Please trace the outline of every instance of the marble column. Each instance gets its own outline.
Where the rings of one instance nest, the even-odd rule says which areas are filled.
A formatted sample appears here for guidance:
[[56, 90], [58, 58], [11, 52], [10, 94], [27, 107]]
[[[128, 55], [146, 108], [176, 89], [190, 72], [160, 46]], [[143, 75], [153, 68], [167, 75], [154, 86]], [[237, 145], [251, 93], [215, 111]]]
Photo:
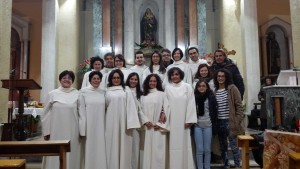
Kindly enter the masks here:
[[56, 73], [56, 28], [57, 24], [56, 23], [58, 10], [56, 7], [56, 1], [48, 0], [43, 0], [42, 27], [42, 38], [41, 43], [42, 41], [41, 54], [41, 84], [42, 88], [41, 93], [40, 100], [43, 104], [45, 102], [47, 94], [56, 87], [57, 82]]
[[200, 55], [200, 56], [204, 56], [205, 55], [207, 51], [206, 50], [206, 35], [207, 37], [206, 30], [206, 0], [197, 0], [197, 12], [198, 34], [198, 47]]
[[253, 103], [259, 102], [258, 101], [257, 95], [260, 89], [260, 79], [259, 52], [259, 48], [258, 41], [259, 43], [258, 35], [257, 12], [257, 8], [256, 1], [242, 0], [241, 3], [241, 14], [242, 12], [241, 18], [242, 40], [243, 49], [240, 57], [243, 57], [244, 64], [244, 83], [246, 88], [245, 99], [247, 111], [250, 114], [251, 109], [253, 109]]
[[[58, 87], [59, 86], [58, 79], [58, 75], [64, 70], [72, 70], [77, 75], [79, 64], [79, 22], [79, 1], [66, 1], [65, 3], [59, 4], [57, 1], [43, 0], [43, 14], [42, 43], [41, 76], [41, 84], [43, 88], [41, 92], [41, 102], [44, 102], [48, 92]], [[74, 87], [77, 88], [77, 83], [74, 83]]]
[[300, 4], [300, 0], [290, 0], [290, 4], [291, 22], [292, 28], [293, 46], [294, 66], [300, 67], [300, 50], [299, 46], [300, 40]]
[[[76, 76], [79, 69], [79, 40], [80, 42], [79, 33], [80, 17], [79, 12], [80, 14], [79, 3], [81, 2], [77, 1], [72, 0], [72, 1], [68, 0], [63, 3], [59, 3], [59, 13], [57, 19], [56, 31], [57, 33], [56, 41], [57, 53], [57, 71], [56, 78], [64, 70], [72, 70]], [[79, 78], [74, 82], [73, 87], [77, 88], [77, 84], [81, 84], [81, 80]]]
[[124, 3], [124, 55], [126, 62], [126, 64], [134, 65], [134, 11], [133, 13], [134, 5], [133, 0], [126, 0], [126, 3]]
[[102, 31], [102, 0], [93, 0], [93, 26], [94, 30], [93, 35], [93, 39], [94, 55], [99, 55], [99, 57], [101, 52], [100, 49], [102, 46], [102, 40], [103, 36]]
[[171, 52], [175, 47], [175, 22], [174, 13], [175, 15], [174, 7], [175, 3], [174, 0], [165, 0], [165, 47], [168, 48]]
[[[7, 79], [9, 78], [10, 66], [10, 49], [11, 29], [12, 8], [12, 0], [1, 0], [0, 3], [0, 23], [1, 21], [0, 28], [0, 65], [1, 69], [0, 74], [0, 79]], [[3, 122], [7, 122], [7, 118], [8, 112], [7, 114], [8, 106], [7, 108], [8, 96], [8, 92], [10, 92], [6, 89], [1, 89], [0, 92], [0, 123]]]

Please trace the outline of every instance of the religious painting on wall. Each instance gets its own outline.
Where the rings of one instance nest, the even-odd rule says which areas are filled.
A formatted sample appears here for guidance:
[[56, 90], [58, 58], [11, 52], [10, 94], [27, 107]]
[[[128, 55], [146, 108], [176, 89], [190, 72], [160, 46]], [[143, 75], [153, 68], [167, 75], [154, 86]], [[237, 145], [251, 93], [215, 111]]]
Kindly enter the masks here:
[[267, 130], [265, 131], [264, 140], [264, 151], [263, 155], [264, 169], [288, 169], [289, 167], [289, 153], [300, 153], [300, 134], [296, 133], [287, 132], [275, 131], [271, 130]]

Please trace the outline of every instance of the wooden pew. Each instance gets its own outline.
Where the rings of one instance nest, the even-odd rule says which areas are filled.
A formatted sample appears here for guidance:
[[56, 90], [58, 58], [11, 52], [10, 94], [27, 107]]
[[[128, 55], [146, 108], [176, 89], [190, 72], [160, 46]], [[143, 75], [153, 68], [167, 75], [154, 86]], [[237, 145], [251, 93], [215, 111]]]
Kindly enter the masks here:
[[238, 146], [241, 147], [242, 151], [242, 169], [249, 169], [249, 142], [250, 140], [254, 140], [254, 138], [252, 136], [248, 135], [239, 135], [238, 138]]
[[26, 164], [26, 160], [22, 159], [12, 159], [8, 160], [0, 160], [0, 169], [26, 169], [25, 162]]
[[0, 157], [10, 157], [31, 156], [59, 156], [60, 165], [60, 169], [66, 169], [67, 162], [66, 159], [66, 153], [71, 151], [70, 150], [70, 141], [68, 140], [59, 140], [55, 141], [4, 141], [0, 142]]
[[289, 153], [289, 168], [292, 169], [300, 169], [300, 153]]

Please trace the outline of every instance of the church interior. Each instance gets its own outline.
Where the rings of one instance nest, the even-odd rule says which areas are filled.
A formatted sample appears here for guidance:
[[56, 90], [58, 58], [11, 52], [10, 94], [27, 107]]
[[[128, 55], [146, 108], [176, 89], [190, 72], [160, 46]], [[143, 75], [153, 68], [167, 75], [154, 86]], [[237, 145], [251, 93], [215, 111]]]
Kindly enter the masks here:
[[[58, 87], [58, 74], [65, 69], [74, 71], [76, 75], [75, 88], [79, 89], [83, 78], [80, 65], [87, 59], [94, 56], [103, 57], [105, 53], [123, 54], [128, 67], [134, 66], [134, 53], [140, 49], [145, 53], [146, 64], [149, 64], [149, 55], [156, 50], [156, 46], [172, 50], [177, 47], [184, 51], [184, 60], [189, 61], [186, 51], [190, 47], [198, 47], [201, 58], [210, 59], [216, 49], [221, 48], [228, 51], [228, 57], [233, 60], [239, 69], [244, 80], [245, 88], [245, 93], [243, 102], [245, 115], [250, 115], [255, 103], [259, 102], [257, 95], [266, 77], [271, 77], [274, 85], [291, 85], [291, 88], [285, 86], [273, 89], [269, 89], [272, 96], [281, 96], [281, 104], [284, 108], [282, 123], [289, 124], [293, 116], [300, 118], [298, 77], [297, 72], [300, 65], [300, 50], [299, 46], [300, 38], [300, 2], [295, 0], [182, 0], [50, 0], [0, 0], [0, 79], [10, 79], [13, 75], [13, 79], [32, 79], [41, 86], [42, 90], [31, 90], [26, 94], [33, 103], [44, 103], [48, 92]], [[1, 87], [0, 92], [0, 123], [6, 123], [10, 117], [8, 110], [16, 106], [18, 93]], [[155, 31], [153, 35], [144, 35], [143, 18], [148, 14], [155, 17]], [[281, 72], [290, 77], [283, 77], [278, 81], [278, 77]], [[267, 100], [270, 104], [268, 108], [272, 109], [272, 100]], [[272, 126], [272, 122], [268, 122], [268, 126]], [[145, 44], [150, 46], [144, 48]], [[292, 78], [296, 75], [296, 79]]]

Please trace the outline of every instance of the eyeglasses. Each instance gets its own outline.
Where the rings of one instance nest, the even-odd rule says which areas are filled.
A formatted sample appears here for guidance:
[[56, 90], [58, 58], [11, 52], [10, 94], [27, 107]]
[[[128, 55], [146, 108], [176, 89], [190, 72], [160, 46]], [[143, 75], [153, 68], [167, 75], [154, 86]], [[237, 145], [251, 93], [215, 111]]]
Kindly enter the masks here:
[[124, 62], [121, 60], [115, 60], [115, 62]]
[[121, 78], [119, 77], [114, 77], [111, 79], [118, 80]]
[[161, 56], [170, 56], [170, 54], [164, 54]]

